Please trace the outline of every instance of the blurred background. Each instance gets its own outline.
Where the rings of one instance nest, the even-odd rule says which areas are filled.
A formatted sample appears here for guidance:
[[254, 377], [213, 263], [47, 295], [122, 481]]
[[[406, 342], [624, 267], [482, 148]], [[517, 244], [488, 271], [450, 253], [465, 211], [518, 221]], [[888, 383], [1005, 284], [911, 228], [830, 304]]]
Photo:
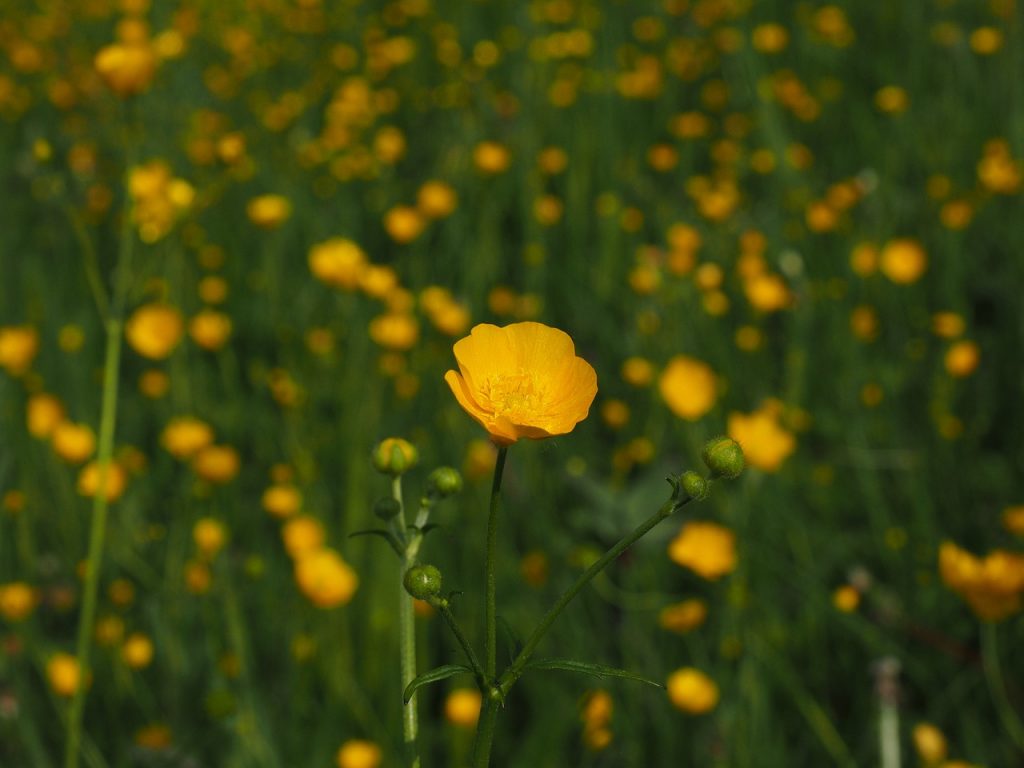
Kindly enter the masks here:
[[[521, 636], [595, 557], [665, 501], [667, 474], [699, 467], [702, 441], [726, 433], [744, 445], [749, 471], [653, 531], [578, 597], [539, 652], [623, 667], [666, 684], [667, 690], [558, 672], [527, 674], [498, 723], [495, 766], [1024, 766], [1024, 618], [1024, 372], [1022, 164], [1024, 148], [1024, 31], [1017, 2], [797, 3], [743, 0], [614, 1], [352, 0], [6, 0], [0, 31], [0, 765], [37, 768], [60, 765], [75, 688], [86, 684], [84, 766], [401, 766], [396, 559], [383, 541], [349, 534], [374, 526], [373, 503], [392, 489], [369, 459], [378, 440], [400, 435], [417, 447], [421, 462], [403, 478], [406, 499], [419, 499], [431, 468], [450, 464], [465, 475], [464, 492], [436, 506], [421, 557], [440, 566], [470, 640], [482, 642], [482, 546], [494, 450], [443, 384], [453, 343], [478, 322], [540, 321], [565, 330], [598, 373], [599, 392], [588, 419], [563, 438], [515, 444], [509, 455], [499, 550], [498, 611]], [[420, 693], [424, 766], [465, 766], [479, 704], [470, 679], [452, 678]], [[76, 664], [104, 393], [115, 418], [109, 513], [87, 677]], [[419, 669], [460, 660], [441, 618], [418, 606]], [[102, 372], [121, 347], [116, 399]]]

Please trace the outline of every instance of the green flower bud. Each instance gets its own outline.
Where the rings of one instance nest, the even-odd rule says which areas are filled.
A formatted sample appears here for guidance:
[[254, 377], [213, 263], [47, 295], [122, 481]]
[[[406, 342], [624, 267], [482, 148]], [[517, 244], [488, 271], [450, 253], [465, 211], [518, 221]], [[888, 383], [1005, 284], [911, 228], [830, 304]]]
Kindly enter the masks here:
[[407, 571], [403, 579], [403, 583], [406, 590], [411, 596], [417, 599], [429, 601], [440, 593], [442, 582], [442, 577], [440, 572], [434, 565], [424, 564], [414, 566]]
[[428, 478], [429, 493], [439, 498], [445, 498], [461, 491], [463, 486], [463, 482], [461, 474], [455, 469], [451, 467], [439, 467], [432, 472]]
[[377, 517], [386, 522], [397, 516], [401, 510], [401, 506], [399, 502], [392, 497], [383, 497], [374, 504], [374, 512]]
[[680, 478], [680, 483], [687, 496], [695, 501], [699, 501], [705, 498], [708, 494], [709, 489], [707, 481], [695, 471], [686, 471]]
[[704, 462], [710, 470], [712, 478], [736, 479], [742, 472], [745, 465], [745, 459], [741, 448], [738, 443], [730, 438], [722, 436], [714, 438], [706, 443], [702, 451], [702, 457]]
[[402, 438], [386, 438], [373, 450], [373, 466], [380, 472], [394, 476], [400, 475], [412, 468], [418, 462], [418, 452], [412, 444]]

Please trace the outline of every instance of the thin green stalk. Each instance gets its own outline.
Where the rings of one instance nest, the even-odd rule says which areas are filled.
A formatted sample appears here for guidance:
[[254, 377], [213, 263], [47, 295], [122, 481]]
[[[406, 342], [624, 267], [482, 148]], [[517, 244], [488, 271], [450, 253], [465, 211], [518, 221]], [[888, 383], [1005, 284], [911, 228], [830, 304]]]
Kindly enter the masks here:
[[495, 726], [499, 704], [498, 698], [493, 698], [485, 693], [484, 704], [478, 722], [473, 749], [473, 768], [488, 768]]
[[485, 673], [472, 647], [463, 633], [446, 601], [438, 604], [438, 609], [465, 654], [476, 677], [478, 685], [483, 691], [487, 684]]
[[[122, 345], [123, 318], [127, 296], [134, 239], [131, 223], [131, 202], [126, 178], [118, 257], [114, 279], [114, 300], [109, 306], [110, 314], [104, 318], [106, 339], [97, 462], [99, 474], [97, 486], [93, 501], [82, 608], [77, 629], [76, 654], [81, 678], [72, 700], [67, 722], [65, 768], [77, 768], [82, 744], [82, 725], [86, 687], [89, 673], [89, 658], [96, 615], [97, 595], [108, 513], [107, 487], [112, 456], [117, 414], [119, 387], [118, 377]], [[86, 247], [87, 264], [92, 250]], [[128, 170], [133, 165], [129, 155]], [[103, 301], [98, 299], [98, 306], [103, 307]]]
[[982, 659], [985, 676], [1003, 727], [1020, 750], [1024, 750], [1024, 724], [1015, 710], [1007, 694], [999, 661], [997, 627], [995, 622], [983, 622], [981, 629], [982, 651]]
[[107, 489], [109, 470], [112, 458], [118, 395], [118, 376], [121, 348], [122, 320], [118, 317], [108, 319], [98, 454], [99, 476], [98, 486], [93, 499], [89, 545], [82, 610], [78, 625], [76, 652], [81, 678], [73, 697], [69, 716], [65, 758], [65, 768], [77, 768], [80, 748], [86, 683], [89, 671], [90, 642], [95, 622], [99, 575], [104, 544], [108, 511]]
[[501, 446], [498, 451], [490, 498], [486, 550], [485, 649], [485, 672], [488, 683], [496, 677], [496, 592], [495, 559], [497, 520], [500, 504], [500, 490], [507, 453], [507, 446]]
[[[395, 476], [392, 485], [392, 494], [399, 507], [397, 518], [401, 540], [405, 546], [404, 557], [400, 559], [398, 572], [400, 657], [401, 684], [403, 691], [416, 676], [416, 658], [415, 625], [413, 598], [405, 590], [403, 581], [405, 572], [415, 563], [418, 541], [406, 542], [407, 532], [403, 504], [401, 480], [400, 476]], [[417, 746], [418, 730], [417, 701], [415, 693], [403, 707], [403, 735], [405, 751], [405, 761], [413, 768], [419, 768], [420, 762]]]
[[506, 694], [510, 688], [521, 675], [530, 658], [558, 615], [593, 578], [630, 547], [634, 543], [689, 500], [681, 501], [670, 499], [655, 513], [631, 532], [622, 538], [600, 558], [592, 564], [556, 602], [541, 620], [513, 662], [500, 679], [499, 686], [502, 694]]

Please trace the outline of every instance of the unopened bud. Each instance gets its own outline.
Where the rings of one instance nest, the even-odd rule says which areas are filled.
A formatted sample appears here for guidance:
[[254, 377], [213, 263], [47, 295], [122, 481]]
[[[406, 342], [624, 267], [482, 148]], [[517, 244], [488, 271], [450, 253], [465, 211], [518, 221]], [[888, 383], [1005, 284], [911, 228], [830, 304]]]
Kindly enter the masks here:
[[414, 566], [407, 571], [403, 579], [403, 583], [406, 590], [413, 598], [429, 602], [439, 594], [442, 586], [442, 574], [434, 565], [424, 564]]
[[463, 482], [461, 474], [455, 469], [451, 467], [439, 467], [432, 472], [428, 478], [428, 486], [432, 494], [439, 498], [444, 498], [455, 494], [461, 491], [463, 486]]
[[383, 497], [376, 502], [374, 506], [374, 512], [377, 517], [386, 522], [397, 516], [401, 510], [401, 505], [397, 500], [391, 497]]
[[715, 438], [706, 443], [702, 451], [702, 457], [704, 462], [710, 470], [712, 478], [735, 479], [741, 474], [745, 466], [745, 459], [741, 448], [735, 440], [724, 436]]
[[708, 482], [700, 475], [696, 472], [692, 471], [686, 471], [680, 478], [680, 483], [687, 496], [695, 501], [699, 501], [705, 498], [708, 493]]
[[418, 453], [415, 447], [406, 440], [399, 438], [386, 438], [373, 451], [373, 465], [380, 472], [394, 476], [400, 475], [412, 468], [417, 463]]

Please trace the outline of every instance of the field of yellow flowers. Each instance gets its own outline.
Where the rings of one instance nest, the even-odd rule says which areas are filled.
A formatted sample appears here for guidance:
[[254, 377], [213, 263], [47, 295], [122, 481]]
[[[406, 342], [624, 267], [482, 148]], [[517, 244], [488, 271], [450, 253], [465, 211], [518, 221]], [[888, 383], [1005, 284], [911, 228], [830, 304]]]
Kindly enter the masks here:
[[[1011, 768], [1024, 765], [1024, 339], [1024, 13], [1015, 0], [903, 2], [703, 0], [179, 0], [4, 0], [0, 34], [0, 767], [457, 768], [486, 765], [478, 735], [492, 727], [494, 768], [905, 766]], [[682, 487], [697, 500], [704, 442], [724, 434], [742, 445], [746, 471], [669, 517], [589, 581], [599, 557]], [[579, 579], [586, 584], [537, 647], [540, 664], [510, 693], [475, 661], [402, 701], [410, 676], [457, 662], [468, 645], [508, 664], [548, 608]], [[535, 408], [536, 366], [545, 366], [552, 412], [541, 423], [505, 418]], [[560, 661], [627, 670], [661, 688]], [[403, 569], [420, 562], [422, 582], [401, 591]], [[515, 367], [498, 385], [481, 373], [497, 362]]]

